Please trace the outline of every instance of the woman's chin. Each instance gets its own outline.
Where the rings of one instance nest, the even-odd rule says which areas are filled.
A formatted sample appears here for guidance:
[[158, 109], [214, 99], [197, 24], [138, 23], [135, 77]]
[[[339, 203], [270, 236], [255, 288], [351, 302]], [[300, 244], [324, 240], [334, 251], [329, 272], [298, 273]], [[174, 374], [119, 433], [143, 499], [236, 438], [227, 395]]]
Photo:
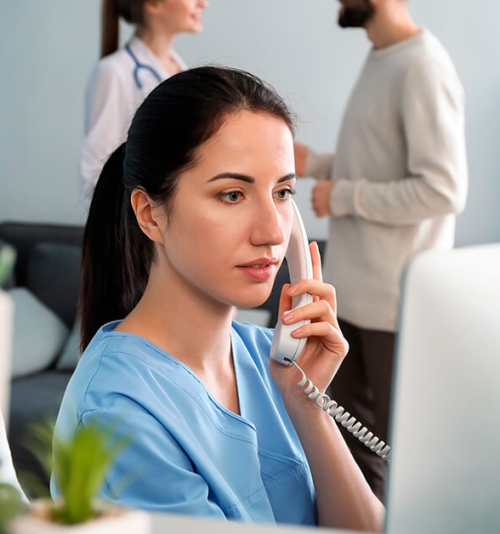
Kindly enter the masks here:
[[193, 20], [186, 25], [186, 26], [184, 30], [185, 33], [200, 34], [203, 30], [203, 25], [201, 21]]
[[238, 302], [233, 304], [235, 307], [245, 309], [257, 308], [263, 304], [267, 301], [270, 295], [271, 291], [265, 291], [267, 292], [262, 292], [249, 296], [245, 298], [238, 299]]

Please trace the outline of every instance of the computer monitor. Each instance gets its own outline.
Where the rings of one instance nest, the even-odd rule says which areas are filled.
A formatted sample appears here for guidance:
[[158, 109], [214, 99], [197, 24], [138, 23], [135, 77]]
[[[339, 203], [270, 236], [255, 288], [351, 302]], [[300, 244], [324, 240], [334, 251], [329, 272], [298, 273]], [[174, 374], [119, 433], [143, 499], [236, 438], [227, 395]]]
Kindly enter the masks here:
[[500, 244], [436, 252], [427, 252], [418, 256], [407, 271], [404, 282], [396, 357], [390, 439], [392, 458], [389, 464], [386, 527], [388, 533], [422, 534], [499, 533], [500, 527]]

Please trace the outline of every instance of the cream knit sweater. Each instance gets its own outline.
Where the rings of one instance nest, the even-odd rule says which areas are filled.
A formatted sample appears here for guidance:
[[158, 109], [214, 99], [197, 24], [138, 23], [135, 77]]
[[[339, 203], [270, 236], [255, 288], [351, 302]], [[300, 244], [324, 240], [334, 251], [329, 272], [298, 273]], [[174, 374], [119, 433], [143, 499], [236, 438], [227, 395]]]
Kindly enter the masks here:
[[324, 264], [324, 279], [337, 288], [338, 316], [362, 328], [390, 331], [397, 330], [398, 305], [402, 275], [409, 261], [419, 252], [433, 248], [450, 249], [454, 244], [455, 215], [464, 208], [467, 191], [467, 166], [464, 131], [464, 93], [450, 58], [438, 40], [426, 29], [414, 37], [383, 49], [370, 52], [347, 106], [338, 139], [336, 154], [317, 154], [309, 150], [304, 176], [337, 181], [329, 201], [333, 215], [330, 219], [328, 248]]

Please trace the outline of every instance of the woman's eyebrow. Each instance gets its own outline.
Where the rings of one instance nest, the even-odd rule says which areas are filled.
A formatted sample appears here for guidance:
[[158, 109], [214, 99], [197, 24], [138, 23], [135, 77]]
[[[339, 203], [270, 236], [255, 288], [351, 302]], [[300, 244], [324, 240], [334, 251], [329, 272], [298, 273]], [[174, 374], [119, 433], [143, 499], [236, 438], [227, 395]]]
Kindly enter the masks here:
[[[237, 179], [249, 183], [255, 183], [255, 179], [250, 176], [238, 173], [226, 172], [217, 175], [211, 178], [207, 183], [220, 179], [228, 178], [229, 179]], [[280, 183], [297, 178], [296, 173], [290, 173], [280, 178], [276, 183]]]

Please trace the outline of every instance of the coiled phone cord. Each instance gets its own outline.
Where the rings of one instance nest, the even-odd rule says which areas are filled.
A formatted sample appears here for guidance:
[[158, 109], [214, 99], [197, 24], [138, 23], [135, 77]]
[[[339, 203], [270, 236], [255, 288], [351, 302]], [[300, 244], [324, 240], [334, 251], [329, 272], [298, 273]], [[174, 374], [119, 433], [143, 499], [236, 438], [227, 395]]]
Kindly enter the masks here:
[[297, 384], [300, 389], [305, 388], [303, 392], [311, 400], [315, 400], [317, 405], [343, 426], [368, 448], [388, 462], [391, 448], [378, 438], [371, 432], [347, 412], [326, 394], [322, 394], [318, 389], [306, 376], [303, 370], [298, 366], [296, 362], [286, 359], [286, 361], [294, 365], [302, 373], [302, 380]]

